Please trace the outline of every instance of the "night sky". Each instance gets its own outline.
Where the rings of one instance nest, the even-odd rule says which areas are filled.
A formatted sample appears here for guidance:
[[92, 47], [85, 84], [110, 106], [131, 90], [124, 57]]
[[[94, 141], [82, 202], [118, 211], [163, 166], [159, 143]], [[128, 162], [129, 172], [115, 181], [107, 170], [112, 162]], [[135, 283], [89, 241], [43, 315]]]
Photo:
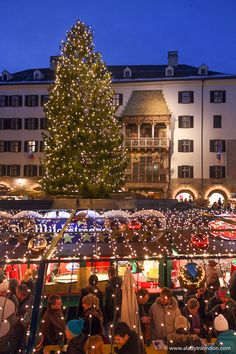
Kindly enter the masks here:
[[94, 34], [95, 50], [101, 52], [104, 60], [108, 65], [123, 64], [167, 64], [167, 52], [171, 50], [179, 50], [179, 63], [199, 66], [204, 62], [212, 70], [236, 74], [236, 0], [112, 0], [1, 0], [0, 41], [0, 72], [4, 69], [14, 72], [30, 68], [38, 68], [49, 67], [49, 56], [59, 54], [59, 44], [65, 37], [66, 32], [79, 18], [92, 27]]

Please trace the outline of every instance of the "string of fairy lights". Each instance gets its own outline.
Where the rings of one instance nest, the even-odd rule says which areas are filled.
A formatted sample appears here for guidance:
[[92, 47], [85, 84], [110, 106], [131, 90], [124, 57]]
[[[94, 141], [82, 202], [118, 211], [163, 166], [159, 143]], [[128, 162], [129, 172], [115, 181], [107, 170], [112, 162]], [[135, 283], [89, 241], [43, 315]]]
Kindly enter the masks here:
[[66, 40], [62, 42], [61, 53], [56, 62], [56, 69], [55, 80], [49, 91], [49, 98], [45, 106], [45, 114], [48, 119], [48, 135], [45, 135], [45, 141], [44, 158], [42, 162], [44, 170], [44, 176], [40, 182], [43, 190], [56, 194], [68, 192], [83, 193], [83, 188], [91, 189], [98, 192], [101, 188], [108, 192], [118, 188], [124, 184], [124, 173], [127, 162], [127, 155], [123, 146], [115, 113], [116, 109], [112, 103], [113, 92], [111, 88], [111, 76], [101, 58], [99, 53], [94, 52], [93, 35], [91, 29], [82, 22], [78, 21], [67, 33]]
[[[91, 228], [79, 229], [75, 232], [66, 232], [63, 238], [54, 253], [54, 258], [59, 254], [63, 257], [63, 251], [66, 244], [70, 249], [70, 254], [83, 256], [83, 244], [92, 244], [92, 254], [90, 249], [88, 256], [96, 256], [100, 257], [104, 255], [102, 244], [108, 244], [112, 251], [108, 255], [122, 257], [119, 253], [119, 249], [122, 243], [126, 250], [125, 255], [135, 258], [139, 256], [139, 248], [138, 243], [142, 245], [142, 253], [147, 256], [154, 256], [157, 254], [165, 254], [168, 256], [188, 254], [193, 256], [200, 254], [205, 255], [210, 254], [218, 256], [224, 253], [234, 254], [235, 250], [235, 240], [226, 240], [220, 237], [212, 236], [209, 231], [208, 223], [200, 210], [190, 210], [181, 212], [173, 210], [165, 210], [156, 215], [156, 227], [153, 222], [153, 211], [149, 211], [149, 216], [142, 215], [138, 218], [132, 217], [136, 213], [131, 214], [130, 219], [124, 222], [124, 219], [115, 218], [106, 221], [106, 226], [94, 227], [93, 222], [96, 226], [96, 218], [100, 222], [105, 223], [102, 215], [93, 219]], [[8, 218], [0, 218], [0, 255], [2, 260], [9, 261], [16, 259], [38, 259], [36, 252], [32, 255], [32, 250], [30, 246], [36, 237], [36, 243], [40, 244], [44, 251], [50, 246], [52, 238], [55, 232], [37, 232], [37, 228], [35, 225], [35, 220], [40, 220], [32, 217], [20, 218], [16, 218], [12, 217]], [[160, 229], [160, 218], [165, 219], [166, 229]], [[46, 220], [50, 224], [57, 223], [61, 219], [49, 219]], [[198, 248], [198, 243], [201, 245], [200, 241], [205, 242], [205, 247]], [[231, 234], [234, 235], [234, 229], [232, 225], [229, 225]], [[132, 220], [131, 229], [127, 227]], [[192, 241], [194, 236], [197, 236], [195, 242]], [[158, 241], [155, 241], [155, 237], [158, 237]], [[136, 225], [139, 229], [135, 229]], [[85, 221], [90, 219], [90, 216]], [[150, 224], [152, 228], [150, 231]]]

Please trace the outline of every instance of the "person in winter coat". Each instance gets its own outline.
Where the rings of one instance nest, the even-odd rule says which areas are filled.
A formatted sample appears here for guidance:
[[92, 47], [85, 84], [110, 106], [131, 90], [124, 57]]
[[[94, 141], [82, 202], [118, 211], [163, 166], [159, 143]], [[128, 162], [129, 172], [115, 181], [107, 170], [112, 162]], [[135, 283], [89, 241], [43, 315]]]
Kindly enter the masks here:
[[198, 300], [199, 304], [199, 310], [200, 316], [204, 324], [208, 325], [208, 318], [206, 314], [206, 307], [208, 302], [210, 298], [214, 296], [214, 292], [206, 288], [205, 284], [204, 286], [200, 287], [202, 288], [188, 290], [185, 295], [184, 298], [184, 305], [187, 303], [190, 298], [194, 298]]
[[221, 314], [214, 319], [214, 327], [217, 334], [217, 338], [215, 343], [208, 347], [207, 354], [218, 354], [222, 353], [227, 354], [235, 354], [236, 352], [236, 340], [235, 331], [233, 330], [229, 330], [229, 326], [227, 321], [225, 317]]
[[47, 345], [60, 345], [64, 343], [65, 335], [66, 324], [63, 315], [62, 308], [62, 304], [61, 297], [56, 294], [51, 294], [48, 299], [48, 305], [47, 309], [44, 314], [41, 323], [42, 342], [39, 344], [43, 347]]
[[115, 343], [119, 345], [120, 347], [117, 353], [122, 354], [144, 354], [146, 353], [143, 342], [135, 331], [132, 331], [129, 327], [125, 322], [119, 322], [115, 327], [114, 331], [114, 335]]
[[177, 301], [173, 296], [171, 289], [163, 288], [160, 294], [160, 296], [156, 301], [151, 307], [149, 311], [149, 315], [151, 319], [151, 338], [156, 340], [160, 339], [166, 342], [170, 335], [175, 332], [175, 328], [174, 324], [175, 318], [181, 314]]
[[195, 298], [190, 298], [187, 303], [187, 305], [183, 310], [183, 314], [187, 319], [190, 325], [190, 333], [192, 334], [196, 334], [200, 337], [202, 338], [206, 338], [207, 336], [207, 328], [203, 323], [200, 314], [199, 310], [200, 306], [198, 300]]
[[66, 337], [68, 341], [68, 345], [67, 349], [66, 354], [84, 354], [84, 346], [86, 339], [85, 335], [82, 332], [84, 321], [83, 319], [79, 319], [77, 320], [73, 320], [69, 321], [66, 325]]
[[230, 298], [227, 288], [223, 287], [221, 287], [215, 294], [215, 296], [210, 299], [207, 305], [206, 312], [207, 310], [207, 315], [211, 318], [212, 324], [214, 319], [218, 314], [222, 314], [227, 320], [229, 325], [229, 329], [236, 329], [236, 302], [231, 299]]
[[122, 292], [121, 288], [122, 284], [122, 279], [118, 276], [116, 274], [116, 269], [113, 267], [109, 267], [108, 270], [108, 277], [109, 279], [106, 285], [105, 290], [105, 335], [108, 341], [109, 341], [109, 337], [112, 336], [111, 329], [112, 329], [111, 325], [120, 319], [121, 312], [122, 296]]
[[220, 285], [219, 276], [216, 269], [215, 269], [218, 263], [213, 260], [209, 260], [208, 263], [208, 265], [206, 269], [206, 285], [208, 289], [215, 291], [219, 289]]
[[83, 298], [82, 303], [84, 310], [84, 317], [83, 317], [85, 321], [84, 324], [83, 333], [88, 336], [89, 335], [103, 335], [103, 316], [101, 311], [99, 307], [99, 302], [98, 298], [94, 295], [93, 294], [89, 294]]
[[24, 274], [22, 279], [21, 284], [25, 284], [31, 292], [32, 295], [34, 292], [34, 286], [35, 288], [33, 277], [33, 271], [31, 269], [27, 269]]
[[82, 303], [83, 297], [89, 294], [94, 294], [99, 300], [99, 307], [103, 314], [104, 317], [104, 296], [103, 292], [99, 289], [97, 285], [98, 283], [98, 277], [94, 274], [89, 277], [89, 285], [86, 287], [81, 289], [81, 293], [79, 301], [78, 311], [78, 315], [79, 317], [83, 317], [84, 313]]
[[[174, 353], [177, 354], [183, 354], [181, 353], [190, 354], [194, 353], [197, 354], [201, 354], [206, 352], [202, 349], [201, 351], [202, 344], [200, 339], [197, 334], [190, 334], [189, 329], [189, 324], [187, 319], [183, 316], [179, 316], [175, 318], [175, 329], [176, 333], [169, 336], [168, 347], [168, 354]], [[189, 347], [189, 350], [185, 349]]]

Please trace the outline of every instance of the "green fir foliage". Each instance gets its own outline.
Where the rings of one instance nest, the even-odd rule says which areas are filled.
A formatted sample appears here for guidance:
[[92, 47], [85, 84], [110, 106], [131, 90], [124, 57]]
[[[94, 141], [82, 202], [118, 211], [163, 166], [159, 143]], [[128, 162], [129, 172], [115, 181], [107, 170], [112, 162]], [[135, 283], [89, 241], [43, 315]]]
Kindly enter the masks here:
[[118, 123], [115, 117], [115, 108], [112, 104], [113, 92], [111, 88], [111, 77], [99, 53], [94, 52], [93, 35], [91, 29], [79, 20], [67, 34], [66, 41], [62, 43], [61, 55], [57, 59], [55, 82], [50, 88], [48, 101], [45, 105], [45, 113], [48, 120], [48, 133], [44, 138], [44, 158], [42, 162], [44, 176], [40, 182], [42, 188], [46, 193], [55, 194], [67, 194], [78, 193], [82, 197], [103, 197], [122, 186], [125, 181], [124, 175], [127, 164], [127, 155], [124, 149]]

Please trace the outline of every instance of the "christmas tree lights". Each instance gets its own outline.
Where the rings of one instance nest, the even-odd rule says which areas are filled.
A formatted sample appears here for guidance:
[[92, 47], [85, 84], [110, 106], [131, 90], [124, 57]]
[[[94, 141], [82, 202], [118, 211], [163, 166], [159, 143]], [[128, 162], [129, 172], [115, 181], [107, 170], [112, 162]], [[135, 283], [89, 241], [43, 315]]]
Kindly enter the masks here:
[[111, 88], [111, 77], [99, 53], [94, 52], [93, 36], [91, 29], [79, 20], [67, 34], [66, 41], [62, 43], [61, 54], [57, 61], [55, 82], [50, 88], [48, 101], [45, 105], [45, 113], [48, 120], [48, 128], [49, 134], [45, 136], [45, 147], [44, 152], [45, 156], [42, 162], [44, 172], [44, 176], [40, 182], [42, 189], [48, 193], [53, 194], [79, 193], [83, 197], [98, 197], [105, 196], [112, 191], [116, 190], [124, 184], [124, 175], [127, 164], [127, 157], [123, 146], [118, 124], [115, 118], [115, 108], [112, 104], [113, 92]]

